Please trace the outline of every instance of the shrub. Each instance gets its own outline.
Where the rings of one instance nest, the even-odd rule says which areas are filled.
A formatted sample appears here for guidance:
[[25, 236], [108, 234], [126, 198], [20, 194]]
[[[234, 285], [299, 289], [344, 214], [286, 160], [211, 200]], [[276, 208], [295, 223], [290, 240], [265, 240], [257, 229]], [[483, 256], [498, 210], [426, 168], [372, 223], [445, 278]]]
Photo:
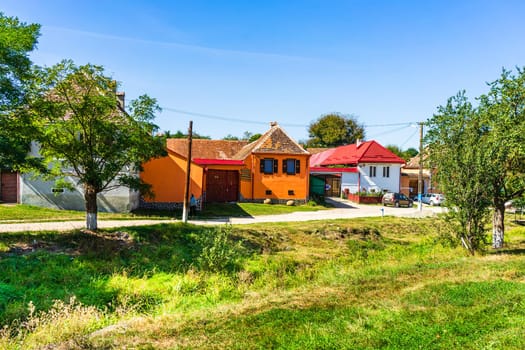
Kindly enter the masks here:
[[201, 247], [201, 251], [197, 259], [200, 268], [214, 272], [227, 271], [235, 270], [238, 266], [239, 261], [242, 256], [242, 241], [235, 242], [230, 239], [233, 229], [231, 225], [225, 225], [205, 231], [203, 235], [199, 236], [197, 240]]

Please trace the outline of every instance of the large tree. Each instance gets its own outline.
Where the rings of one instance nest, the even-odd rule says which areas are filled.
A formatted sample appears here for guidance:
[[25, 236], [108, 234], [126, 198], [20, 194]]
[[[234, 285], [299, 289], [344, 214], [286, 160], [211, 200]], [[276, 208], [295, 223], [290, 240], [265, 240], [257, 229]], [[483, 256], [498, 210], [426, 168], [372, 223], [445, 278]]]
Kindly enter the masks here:
[[478, 147], [485, 147], [489, 153], [490, 161], [487, 165], [490, 171], [491, 189], [491, 195], [493, 210], [493, 248], [502, 248], [504, 243], [504, 224], [505, 202], [522, 196], [525, 191], [525, 70], [517, 67], [517, 75], [504, 69], [499, 79], [489, 84], [490, 91], [480, 97], [479, 113], [488, 132], [488, 136], [485, 144], [479, 144]]
[[[493, 211], [492, 230], [492, 247], [498, 249], [504, 246], [504, 224], [505, 202], [511, 199], [521, 197], [525, 191], [525, 71], [518, 68], [516, 76], [505, 69], [499, 79], [489, 84], [490, 88], [488, 93], [480, 96], [478, 107], [473, 108], [463, 93], [451, 98], [447, 106], [438, 108], [438, 113], [428, 121], [429, 131], [427, 135], [430, 163], [436, 167], [439, 186], [444, 192], [448, 203], [455, 209], [450, 211], [452, 215], [464, 213], [470, 220], [459, 222], [464, 226], [461, 230], [472, 230], [474, 218], [481, 226], [483, 222], [476, 219], [478, 215], [489, 209]], [[481, 227], [475, 230], [475, 234], [482, 236]], [[467, 197], [468, 201], [460, 200]]]
[[364, 126], [358, 123], [357, 118], [353, 116], [345, 115], [338, 113], [330, 113], [321, 116], [315, 121], [311, 123], [308, 130], [309, 134], [309, 138], [307, 142], [307, 147], [335, 147], [354, 143], [359, 139], [363, 139], [365, 136]]
[[29, 157], [30, 134], [32, 133], [25, 109], [27, 88], [31, 80], [32, 74], [32, 64], [28, 55], [36, 47], [40, 26], [36, 24], [28, 24], [21, 22], [15, 17], [8, 17], [0, 12], [0, 169], [18, 169], [27, 165], [36, 165], [33, 158]]
[[468, 100], [463, 91], [448, 100], [447, 105], [438, 107], [438, 112], [426, 123], [429, 128], [426, 137], [429, 154], [427, 160], [431, 168], [436, 169], [437, 181], [447, 200], [447, 205], [450, 209], [447, 214], [450, 223], [456, 236], [472, 254], [477, 251], [483, 249], [485, 241], [485, 225], [487, 220], [490, 203], [490, 179], [487, 164], [490, 160], [487, 148], [478, 146], [485, 143], [488, 136], [478, 113]]
[[144, 94], [129, 104], [129, 109], [125, 109], [117, 92], [117, 83], [112, 78], [105, 75], [102, 67], [93, 65], [76, 66], [72, 61], [64, 61], [54, 66], [39, 70], [37, 75], [39, 79], [32, 96], [31, 107], [35, 123], [40, 131], [37, 136], [41, 148], [40, 153], [62, 174], [74, 175], [83, 188], [86, 212], [86, 228], [93, 230], [97, 230], [97, 194], [119, 185], [124, 185], [134, 189], [144, 190], [148, 188], [136, 174], [141, 164], [151, 158], [165, 154], [163, 138], [152, 136], [156, 126], [152, 123], [156, 113], [159, 109], [155, 100]]

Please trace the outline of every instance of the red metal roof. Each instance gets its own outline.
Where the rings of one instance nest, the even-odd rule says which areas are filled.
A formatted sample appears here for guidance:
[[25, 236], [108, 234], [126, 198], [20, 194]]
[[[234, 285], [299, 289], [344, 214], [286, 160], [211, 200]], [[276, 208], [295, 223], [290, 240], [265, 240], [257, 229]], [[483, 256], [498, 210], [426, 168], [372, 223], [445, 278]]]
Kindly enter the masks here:
[[310, 173], [357, 173], [358, 171], [356, 167], [342, 168], [338, 168], [318, 167], [310, 167]]
[[368, 141], [362, 142], [359, 145], [355, 144], [337, 147], [332, 152], [330, 150], [326, 152], [330, 152], [327, 157], [322, 157], [323, 152], [319, 154], [319, 158], [323, 160], [319, 164], [311, 163], [311, 165], [320, 165], [324, 166], [329, 165], [339, 165], [343, 164], [354, 165], [365, 163], [380, 163], [403, 164], [406, 162], [405, 161], [375, 141]]
[[219, 159], [210, 159], [198, 158], [194, 158], [193, 161], [195, 164], [202, 165], [236, 165], [240, 166], [244, 165], [244, 161], [240, 160]]

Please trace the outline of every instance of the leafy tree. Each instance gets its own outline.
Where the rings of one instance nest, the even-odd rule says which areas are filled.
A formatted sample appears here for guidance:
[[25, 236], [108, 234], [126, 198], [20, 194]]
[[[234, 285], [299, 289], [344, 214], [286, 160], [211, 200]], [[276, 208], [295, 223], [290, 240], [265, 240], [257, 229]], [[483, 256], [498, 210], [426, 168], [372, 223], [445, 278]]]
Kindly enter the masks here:
[[428, 144], [429, 155], [428, 160], [432, 168], [437, 168], [437, 181], [447, 200], [447, 205], [452, 209], [448, 211], [448, 221], [452, 226], [456, 236], [471, 253], [482, 250], [485, 242], [485, 226], [488, 215], [490, 203], [490, 189], [491, 183], [487, 165], [490, 160], [490, 152], [480, 144], [484, 145], [488, 137], [480, 116], [467, 99], [463, 91], [449, 99], [446, 105], [438, 107], [438, 112], [427, 123], [429, 129], [426, 136]]
[[25, 108], [27, 87], [31, 80], [32, 64], [28, 55], [36, 47], [40, 26], [36, 24], [28, 24], [21, 22], [15, 17], [8, 17], [0, 12], [0, 169], [19, 169], [25, 166], [37, 166], [39, 162], [29, 156], [30, 137], [32, 133]]
[[489, 84], [490, 91], [480, 97], [480, 104], [479, 111], [488, 135], [484, 144], [478, 144], [478, 147], [483, 147], [487, 149], [490, 161], [486, 165], [489, 171], [491, 182], [493, 214], [493, 248], [502, 248], [504, 243], [504, 226], [505, 202], [522, 196], [525, 191], [525, 70], [517, 68], [517, 76], [504, 69], [499, 79]]
[[103, 67], [92, 65], [77, 66], [71, 61], [64, 61], [52, 67], [38, 70], [37, 75], [39, 79], [33, 90], [31, 106], [35, 124], [39, 131], [37, 138], [41, 147], [41, 153], [46, 159], [61, 174], [74, 175], [83, 187], [86, 211], [86, 221], [87, 229], [97, 230], [97, 194], [123, 184], [134, 189], [148, 191], [148, 185], [141, 182], [136, 173], [142, 163], [152, 158], [165, 154], [163, 138], [153, 137], [153, 131], [157, 128], [152, 122], [159, 108], [155, 100], [145, 95], [131, 102], [128, 113], [119, 101], [116, 81], [104, 75]]
[[226, 135], [228, 136], [223, 137], [222, 141], [223, 140], [234, 141], [238, 141], [239, 139], [239, 137], [231, 135], [231, 134]]
[[[521, 197], [525, 192], [525, 70], [518, 68], [516, 75], [504, 69], [499, 79], [489, 84], [490, 88], [488, 93], [480, 96], [478, 108], [474, 109], [468, 103], [464, 94], [457, 95], [445, 108], [441, 108], [439, 114], [434, 116], [429, 122], [430, 130], [426, 137], [429, 141], [430, 159], [437, 168], [438, 181], [446, 196], [449, 203], [457, 206], [458, 212], [469, 210], [473, 203], [462, 203], [455, 200], [454, 188], [448, 185], [456, 186], [463, 192], [469, 192], [482, 203], [493, 210], [492, 229], [492, 247], [498, 249], [504, 246], [504, 225], [505, 201]], [[460, 182], [466, 173], [472, 179], [466, 182], [475, 179], [483, 189], [469, 187], [468, 183]], [[470, 107], [467, 114], [466, 107], [467, 103]]]
[[[176, 133], [172, 133], [169, 131], [164, 132], [164, 137], [167, 138], [187, 138], [188, 136], [188, 134], [183, 132], [179, 130], [178, 129]], [[210, 136], [204, 136], [192, 131], [192, 138], [195, 139], [211, 139]]]
[[386, 148], [401, 158], [402, 158], [406, 161], [407, 161], [415, 156], [420, 153], [415, 149], [413, 148], [410, 148], [404, 151], [399, 147], [395, 145], [387, 145]]
[[307, 142], [307, 147], [335, 147], [343, 145], [355, 143], [359, 139], [363, 139], [365, 136], [364, 126], [358, 123], [357, 119], [353, 116], [343, 115], [339, 113], [330, 113], [320, 117], [314, 122], [311, 123], [308, 130], [309, 132], [309, 139]]
[[263, 134], [257, 133], [256, 134], [252, 134], [248, 139], [248, 143], [249, 141], [250, 143], [255, 141], [259, 139], [262, 135]]

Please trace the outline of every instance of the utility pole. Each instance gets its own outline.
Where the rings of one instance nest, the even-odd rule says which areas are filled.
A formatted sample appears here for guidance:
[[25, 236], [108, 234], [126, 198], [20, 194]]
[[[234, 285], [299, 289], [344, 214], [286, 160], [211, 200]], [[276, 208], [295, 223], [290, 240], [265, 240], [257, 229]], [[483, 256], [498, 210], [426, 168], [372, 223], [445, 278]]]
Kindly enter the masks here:
[[419, 134], [419, 163], [418, 184], [418, 208], [421, 213], [422, 211], [422, 201], [423, 179], [423, 126], [424, 122], [419, 122], [420, 129]]
[[191, 166], [192, 144], [192, 126], [193, 122], [190, 120], [188, 131], [188, 148], [186, 174], [185, 187], [184, 194], [183, 207], [182, 220], [185, 224], [188, 219], [188, 206], [190, 187], [190, 181], [191, 179], [190, 174]]

